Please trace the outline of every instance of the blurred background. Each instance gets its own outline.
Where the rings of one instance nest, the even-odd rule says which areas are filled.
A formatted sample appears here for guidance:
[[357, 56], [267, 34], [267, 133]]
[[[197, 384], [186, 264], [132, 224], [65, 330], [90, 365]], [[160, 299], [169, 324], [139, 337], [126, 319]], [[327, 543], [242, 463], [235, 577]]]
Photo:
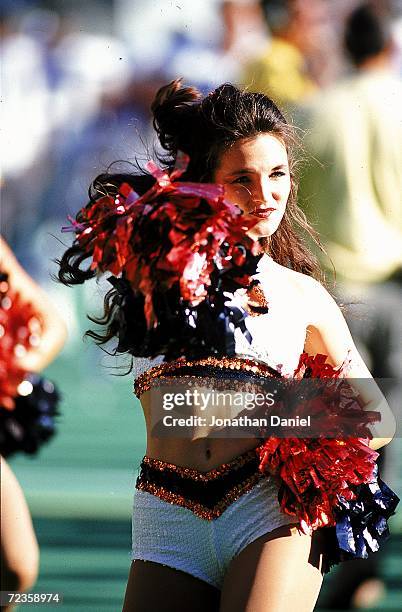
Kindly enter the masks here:
[[[81, 337], [88, 327], [87, 312], [100, 314], [105, 285], [96, 283], [70, 290], [51, 280], [57, 268], [52, 262], [70, 242], [70, 236], [59, 232], [67, 217], [86, 204], [89, 182], [113, 162], [141, 162], [154, 155], [155, 145], [148, 109], [158, 86], [180, 76], [206, 93], [226, 80], [264, 92], [280, 104], [298, 129], [303, 141], [300, 200], [329, 254], [322, 262], [332, 283], [333, 265], [337, 272], [334, 294], [350, 305], [347, 316], [356, 341], [374, 375], [388, 380], [395, 412], [401, 406], [402, 218], [402, 1], [377, 0], [359, 11], [361, 3], [354, 0], [172, 0], [68, 0], [58, 1], [2, 0], [0, 9], [3, 157], [1, 173], [2, 201], [1, 232], [26, 270], [51, 296], [69, 327], [69, 339], [60, 357], [48, 368], [47, 375], [59, 385], [63, 398], [58, 436], [33, 459], [22, 455], [9, 461], [26, 493], [41, 548], [40, 575], [34, 591], [64, 593], [64, 610], [113, 611], [121, 609], [130, 561], [132, 496], [139, 463], [145, 449], [145, 429], [139, 403], [132, 393], [132, 377], [116, 376], [115, 363]], [[393, 535], [374, 563], [355, 569], [349, 564], [326, 577], [317, 610], [364, 608], [398, 611], [402, 609], [402, 521], [400, 512], [390, 520]], [[383, 478], [401, 496], [401, 440], [397, 437], [382, 456]]]

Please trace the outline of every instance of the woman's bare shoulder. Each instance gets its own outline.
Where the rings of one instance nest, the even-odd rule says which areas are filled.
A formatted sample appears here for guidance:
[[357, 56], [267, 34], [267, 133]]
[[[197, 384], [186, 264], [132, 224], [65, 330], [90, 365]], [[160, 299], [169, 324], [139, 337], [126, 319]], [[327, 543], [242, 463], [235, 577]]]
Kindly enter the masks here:
[[313, 325], [326, 313], [338, 308], [337, 304], [329, 292], [319, 280], [305, 274], [286, 267], [279, 264], [275, 264], [279, 275], [283, 281], [294, 291], [295, 295], [301, 302], [309, 314], [309, 323]]
[[275, 267], [279, 275], [296, 289], [304, 293], [306, 297], [312, 296], [316, 296], [317, 293], [325, 294], [329, 295], [323, 285], [316, 279], [303, 273], [299, 272], [275, 262]]

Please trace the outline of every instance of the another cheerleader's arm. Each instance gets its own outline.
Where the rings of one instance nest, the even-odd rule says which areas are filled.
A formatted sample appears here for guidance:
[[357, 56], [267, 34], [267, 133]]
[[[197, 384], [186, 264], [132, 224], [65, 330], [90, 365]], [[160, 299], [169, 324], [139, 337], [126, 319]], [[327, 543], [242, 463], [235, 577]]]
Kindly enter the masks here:
[[24, 301], [31, 303], [34, 309], [40, 317], [42, 322], [42, 331], [39, 344], [26, 352], [19, 360], [19, 365], [28, 372], [39, 372], [52, 362], [63, 346], [67, 336], [66, 326], [58, 314], [55, 306], [44, 291], [38, 286], [19, 264], [13, 253], [0, 235], [0, 269], [8, 275], [9, 284], [12, 290], [19, 293]]
[[[4, 458], [0, 456], [1, 468], [1, 568], [2, 589], [13, 591], [24, 591], [32, 587], [35, 583], [38, 575], [39, 563], [39, 548], [25, 496], [12, 470]], [[7, 607], [3, 610], [11, 610], [14, 606]]]
[[347, 373], [348, 380], [359, 394], [359, 403], [361, 402], [365, 410], [373, 410], [379, 412], [382, 420], [369, 426], [373, 436], [369, 443], [371, 449], [376, 450], [388, 444], [395, 435], [396, 427], [395, 418], [384, 396], [368, 370], [354, 343], [344, 316], [335, 301], [321, 284], [313, 279], [309, 278], [306, 282], [306, 294], [311, 319], [307, 329], [307, 338], [304, 350], [310, 355], [321, 354], [327, 355], [327, 360], [332, 366], [337, 367], [341, 366], [347, 356], [350, 361], [350, 367]]

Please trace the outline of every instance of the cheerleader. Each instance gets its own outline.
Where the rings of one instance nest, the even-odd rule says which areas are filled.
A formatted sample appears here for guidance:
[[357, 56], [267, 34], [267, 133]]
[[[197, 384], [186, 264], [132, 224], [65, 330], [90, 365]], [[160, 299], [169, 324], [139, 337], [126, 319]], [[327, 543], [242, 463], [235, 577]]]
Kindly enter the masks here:
[[[372, 542], [381, 540], [367, 488], [373, 482], [382, 501], [388, 493], [375, 475], [375, 450], [391, 442], [395, 425], [390, 409], [356, 350], [341, 311], [320, 281], [319, 267], [308, 249], [306, 236], [314, 234], [297, 204], [295, 135], [277, 106], [263, 94], [244, 92], [227, 83], [205, 97], [177, 79], [159, 90], [152, 105], [154, 126], [166, 155], [160, 158], [163, 168], [149, 161], [146, 173], [134, 175], [100, 175], [94, 182], [89, 204], [72, 220], [70, 229], [76, 233], [74, 244], [61, 258], [59, 279], [70, 285], [109, 271], [112, 288], [105, 300], [105, 314], [99, 321], [106, 331], [88, 332], [101, 345], [116, 337], [116, 352], [133, 355], [134, 390], [142, 405], [147, 427], [146, 454], [141, 463], [134, 496], [132, 561], [123, 612], [164, 611], [281, 612], [290, 608], [305, 612], [313, 610], [328, 565], [367, 552], [368, 543], [361, 536], [361, 515], [347, 532], [352, 505], [364, 498]], [[187, 438], [155, 431], [155, 415], [160, 407], [162, 385], [174, 381], [209, 386], [245, 390], [259, 381], [289, 380], [303, 376], [341, 378], [347, 366], [359, 397], [364, 428], [347, 442], [337, 439], [308, 440], [257, 436], [217, 437], [212, 426], [195, 427]], [[383, 507], [386, 518], [392, 513], [398, 499], [390, 492]], [[198, 417], [200, 411], [187, 401], [184, 415]], [[389, 424], [381, 429], [376, 419]]]
[[59, 394], [52, 382], [41, 377], [37, 374], [48, 365], [60, 351], [65, 341], [66, 331], [64, 324], [47, 296], [22, 268], [4, 240], [0, 237], [0, 437], [1, 469], [1, 580], [3, 591], [24, 591], [33, 586], [36, 581], [39, 567], [39, 550], [28, 506], [18, 481], [5, 458], [19, 452], [35, 454], [43, 443], [51, 438], [54, 432]]

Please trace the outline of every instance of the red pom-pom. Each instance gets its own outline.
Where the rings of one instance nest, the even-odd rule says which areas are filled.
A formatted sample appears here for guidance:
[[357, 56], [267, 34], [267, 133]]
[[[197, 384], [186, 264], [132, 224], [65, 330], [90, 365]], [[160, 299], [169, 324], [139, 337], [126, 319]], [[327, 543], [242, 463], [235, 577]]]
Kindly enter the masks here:
[[269, 438], [260, 450], [260, 470], [275, 477], [279, 485], [279, 500], [282, 511], [295, 517], [305, 529], [314, 529], [335, 524], [334, 509], [338, 499], [338, 494], [348, 499], [354, 499], [355, 495], [351, 487], [368, 482], [372, 476], [378, 453], [369, 448], [365, 439], [351, 438], [343, 440], [335, 439], [323, 439]]
[[335, 368], [330, 364], [326, 362], [327, 356], [322, 354], [310, 355], [304, 351], [300, 356], [298, 365], [294, 373], [294, 378], [304, 378], [308, 377], [315, 378], [338, 378], [346, 376], [350, 365], [349, 355], [339, 368]]
[[[243, 215], [238, 207], [225, 201], [223, 188], [218, 185], [175, 181], [185, 170], [188, 159], [183, 153], [178, 159], [177, 166], [170, 176], [150, 161], [146, 166], [156, 179], [155, 185], [140, 198], [127, 184], [120, 185], [117, 197], [105, 196], [80, 211], [77, 217], [79, 222], [70, 219], [80, 247], [92, 256], [91, 268], [102, 273], [108, 271], [115, 276], [123, 274], [130, 283], [134, 291], [142, 293], [145, 298], [145, 312], [148, 330], [157, 323], [152, 298], [154, 291], [164, 292], [178, 282], [181, 297], [195, 307], [206, 297], [211, 281], [211, 275], [216, 265], [220, 270], [240, 267], [245, 260], [246, 249], [254, 255], [261, 253], [260, 245], [246, 234], [259, 220], [254, 217]], [[242, 274], [235, 280], [246, 288], [251, 280], [247, 275]]]
[[[354, 486], [369, 482], [373, 474], [378, 453], [368, 447], [368, 437], [337, 438], [269, 438], [260, 449], [260, 470], [274, 477], [279, 485], [278, 499], [283, 513], [294, 516], [306, 533], [317, 528], [336, 524], [334, 511], [340, 494], [346, 499], [355, 499]], [[367, 424], [378, 419], [377, 413], [366, 412], [350, 393], [345, 403], [345, 380], [339, 380], [329, 385], [327, 389], [321, 385], [317, 385], [318, 395], [305, 401], [299, 401], [297, 407], [298, 415], [309, 414], [317, 414], [326, 421], [321, 431], [335, 430], [342, 427], [342, 418], [358, 417], [361, 422], [360, 426], [365, 435], [369, 435]], [[326, 363], [326, 355], [311, 356], [304, 352], [294, 373], [295, 378], [327, 378], [338, 379], [345, 375], [349, 366], [348, 358], [338, 369]]]
[[42, 328], [42, 322], [30, 303], [23, 302], [19, 294], [10, 290], [8, 282], [5, 278], [1, 281], [0, 292], [0, 406], [9, 410], [14, 409], [14, 398], [18, 392], [18, 387], [25, 377], [27, 372], [19, 364], [19, 358], [23, 356], [28, 349], [38, 345]]

